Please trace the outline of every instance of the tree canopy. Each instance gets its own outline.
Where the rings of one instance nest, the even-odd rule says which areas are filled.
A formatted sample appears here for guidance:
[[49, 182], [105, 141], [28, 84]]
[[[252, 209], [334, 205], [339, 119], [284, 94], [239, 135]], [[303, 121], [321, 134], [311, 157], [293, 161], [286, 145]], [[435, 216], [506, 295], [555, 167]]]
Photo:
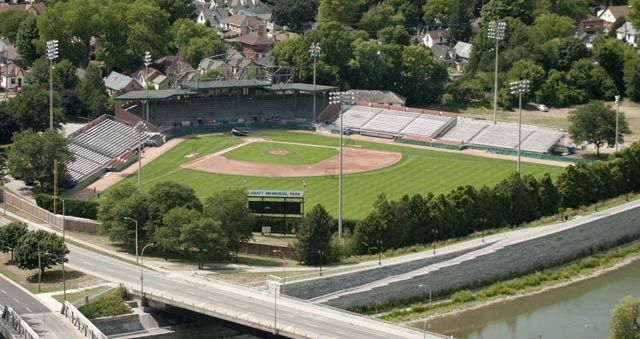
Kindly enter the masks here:
[[14, 249], [15, 261], [19, 269], [34, 269], [38, 268], [42, 272], [54, 265], [60, 264], [68, 261], [66, 257], [69, 252], [61, 237], [55, 234], [40, 230], [33, 232], [29, 232], [20, 238], [17, 247]]
[[[615, 142], [615, 137], [616, 111], [601, 101], [594, 101], [581, 106], [571, 113], [569, 119], [571, 123], [569, 130], [570, 135], [575, 142], [581, 142], [585, 141], [596, 146], [597, 154], [602, 146], [606, 143], [612, 147]], [[624, 142], [624, 135], [630, 133], [624, 113], [619, 113], [619, 128], [618, 143]]]
[[319, 204], [311, 209], [304, 217], [301, 222], [296, 231], [296, 241], [293, 246], [293, 251], [296, 257], [299, 261], [309, 265], [321, 264], [325, 263], [330, 252], [331, 248], [331, 241], [333, 220], [323, 206]]
[[20, 240], [28, 231], [26, 224], [21, 222], [12, 222], [0, 228], [0, 250], [5, 253], [7, 252], [11, 252], [11, 260], [15, 259], [14, 258], [14, 250], [18, 245]]
[[244, 190], [241, 189], [227, 190], [215, 193], [210, 197], [205, 200], [204, 209], [204, 216], [218, 222], [222, 233], [226, 239], [228, 245], [235, 253], [235, 259], [237, 262], [237, 254], [240, 242], [246, 241], [252, 238], [252, 233], [255, 222], [253, 214], [248, 207], [247, 199]]

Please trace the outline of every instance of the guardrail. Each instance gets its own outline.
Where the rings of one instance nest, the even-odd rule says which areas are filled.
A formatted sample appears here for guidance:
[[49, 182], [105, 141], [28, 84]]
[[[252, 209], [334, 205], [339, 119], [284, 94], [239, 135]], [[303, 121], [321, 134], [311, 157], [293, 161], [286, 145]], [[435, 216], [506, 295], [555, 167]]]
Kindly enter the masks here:
[[[41, 337], [9, 306], [5, 305], [3, 309], [1, 326], [3, 330], [4, 335], [10, 337], [16, 337], [15, 334], [17, 334], [26, 339], [38, 339]], [[9, 333], [4, 333], [5, 327], [7, 324], [11, 328]]]
[[109, 338], [105, 335], [73, 305], [67, 301], [65, 301], [60, 312], [65, 318], [69, 319], [72, 325], [77, 328], [80, 333], [86, 337], [92, 339], [107, 339]]

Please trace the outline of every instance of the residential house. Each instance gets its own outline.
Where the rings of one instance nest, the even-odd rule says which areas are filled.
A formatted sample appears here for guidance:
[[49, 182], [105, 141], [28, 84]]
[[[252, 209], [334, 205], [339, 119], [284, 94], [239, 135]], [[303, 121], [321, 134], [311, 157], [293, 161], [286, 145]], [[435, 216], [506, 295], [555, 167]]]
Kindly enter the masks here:
[[31, 2], [25, 3], [14, 3], [0, 2], [0, 12], [11, 9], [24, 10], [28, 12], [33, 15], [39, 16], [43, 14], [46, 10], [46, 5], [42, 2]]
[[243, 14], [235, 14], [224, 19], [222, 28], [226, 35], [235, 36], [239, 36], [248, 34], [252, 32], [256, 32], [259, 26], [262, 22], [258, 18], [254, 16], [250, 16]]
[[604, 9], [597, 11], [597, 17], [603, 21], [603, 28], [606, 33], [610, 32], [616, 20], [622, 17], [626, 17], [629, 12], [630, 8], [631, 7], [622, 5], [624, 6], [609, 6]]
[[246, 56], [248, 56], [253, 59], [261, 58], [263, 56], [270, 50], [271, 46], [275, 43], [274, 39], [270, 38], [266, 35], [266, 29], [265, 25], [261, 25], [256, 32], [242, 35], [235, 40], [240, 43], [241, 47], [241, 52]]
[[433, 55], [435, 59], [442, 63], [444, 63], [449, 67], [453, 67], [453, 63], [454, 63], [456, 59], [456, 55], [455, 50], [446, 44], [435, 44], [431, 49]]
[[616, 38], [626, 42], [633, 47], [637, 47], [637, 30], [631, 22], [626, 22], [616, 30]]
[[582, 32], [589, 34], [596, 34], [602, 32], [604, 28], [603, 25], [603, 20], [595, 16], [591, 15], [589, 15], [579, 23], [579, 30]]
[[104, 83], [110, 96], [118, 95], [126, 92], [143, 89], [143, 86], [139, 82], [134, 79], [130, 77], [114, 71], [112, 71], [108, 77], [104, 79]]
[[465, 67], [469, 60], [471, 56], [473, 45], [465, 42], [460, 41], [455, 44], [454, 49], [456, 57], [456, 64], [459, 70]]
[[230, 16], [229, 11], [223, 8], [211, 8], [208, 6], [196, 6], [197, 10], [196, 10], [198, 14], [196, 20], [197, 23], [204, 25], [208, 23], [209, 26], [217, 28], [221, 30], [224, 28], [224, 19]]
[[426, 47], [431, 48], [436, 44], [444, 44], [448, 43], [447, 34], [448, 36], [447, 31], [443, 29], [438, 29], [440, 30], [427, 31], [423, 38], [423, 42]]
[[[164, 89], [168, 89], [170, 86], [168, 77], [156, 69], [150, 67], [140, 69], [134, 76], [135, 80], [141, 84], [143, 89], [146, 88], [158, 90]], [[147, 69], [149, 70], [147, 75]]]
[[2, 63], [0, 66], [0, 86], [3, 90], [7, 89], [13, 89], [19, 86], [22, 86], [23, 84], [26, 72], [20, 66], [10, 63]]

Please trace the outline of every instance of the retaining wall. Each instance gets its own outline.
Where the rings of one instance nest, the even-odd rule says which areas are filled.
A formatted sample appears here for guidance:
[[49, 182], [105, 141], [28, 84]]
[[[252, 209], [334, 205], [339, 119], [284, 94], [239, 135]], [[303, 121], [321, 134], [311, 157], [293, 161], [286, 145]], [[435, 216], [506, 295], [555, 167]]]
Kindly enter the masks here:
[[359, 306], [370, 305], [378, 301], [386, 301], [396, 299], [407, 299], [427, 292], [417, 286], [421, 284], [429, 287], [435, 292], [461, 289], [494, 279], [508, 277], [551, 265], [555, 263], [574, 258], [587, 252], [613, 245], [622, 240], [640, 237], [640, 202], [636, 201], [632, 203], [600, 213], [599, 216], [587, 217], [575, 221], [575, 226], [519, 242], [505, 245], [485, 254], [481, 249], [478, 256], [459, 262], [452, 261], [450, 265], [441, 267], [436, 270], [397, 281], [390, 281], [385, 285], [344, 295], [328, 301], [328, 305], [343, 308], [353, 308]]

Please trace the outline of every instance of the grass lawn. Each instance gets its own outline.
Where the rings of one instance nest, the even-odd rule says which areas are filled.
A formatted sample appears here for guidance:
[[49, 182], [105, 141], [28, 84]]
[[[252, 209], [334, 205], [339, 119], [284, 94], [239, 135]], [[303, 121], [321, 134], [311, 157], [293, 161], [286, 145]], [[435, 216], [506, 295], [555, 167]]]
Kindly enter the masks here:
[[[266, 142], [254, 142], [224, 154], [227, 159], [249, 161], [262, 163], [296, 165], [307, 164], [314, 164], [338, 154], [337, 150], [332, 148], [307, 146]], [[278, 154], [274, 152], [283, 152]]]
[[[506, 177], [515, 170], [515, 161], [485, 158], [459, 153], [453, 153], [414, 148], [397, 145], [366, 142], [351, 140], [352, 144], [368, 149], [401, 152], [404, 158], [397, 164], [384, 169], [363, 173], [344, 176], [344, 216], [348, 219], [358, 219], [364, 217], [372, 208], [373, 202], [380, 193], [385, 192], [390, 199], [397, 199], [406, 194], [445, 193], [461, 185], [469, 184], [477, 187], [494, 184]], [[178, 165], [194, 159], [185, 157], [190, 154], [193, 145], [197, 146], [200, 157], [227, 148], [240, 142], [239, 138], [228, 136], [199, 136], [183, 142], [144, 167], [142, 175], [143, 189], [147, 190], [156, 183], [168, 180], [174, 180], [193, 188], [198, 196], [203, 199], [215, 192], [229, 188], [243, 187], [243, 175], [221, 175], [192, 170], [184, 169]], [[321, 202], [335, 217], [337, 210], [338, 180], [321, 176], [302, 178], [282, 178], [248, 177], [246, 187], [253, 189], [302, 190], [302, 179], [306, 181], [305, 202], [307, 209]], [[276, 141], [283, 141], [328, 146], [336, 146], [338, 142], [336, 138], [313, 134], [295, 133], [283, 131], [254, 132], [252, 136], [265, 138]], [[522, 163], [522, 172], [540, 176], [547, 172], [556, 177], [563, 169], [538, 164]], [[135, 184], [137, 174], [135, 173], [118, 184], [130, 183]]]
[[[81, 300], [88, 296], [90, 296], [89, 297], [98, 292], [105, 289], [109, 287], [97, 287], [85, 290], [78, 292], [71, 293], [67, 293], [67, 300], [71, 303]], [[53, 296], [53, 298], [62, 303], [64, 302], [64, 294], [58, 294]]]
[[[0, 273], [33, 293], [39, 293], [38, 288], [38, 270], [21, 270], [10, 262], [10, 253], [0, 253]], [[45, 270], [42, 275], [41, 292], [49, 292], [62, 291], [63, 289], [61, 264]], [[101, 282], [99, 278], [66, 268], [65, 273], [66, 285], [67, 289], [71, 289], [80, 288], [84, 286]]]

